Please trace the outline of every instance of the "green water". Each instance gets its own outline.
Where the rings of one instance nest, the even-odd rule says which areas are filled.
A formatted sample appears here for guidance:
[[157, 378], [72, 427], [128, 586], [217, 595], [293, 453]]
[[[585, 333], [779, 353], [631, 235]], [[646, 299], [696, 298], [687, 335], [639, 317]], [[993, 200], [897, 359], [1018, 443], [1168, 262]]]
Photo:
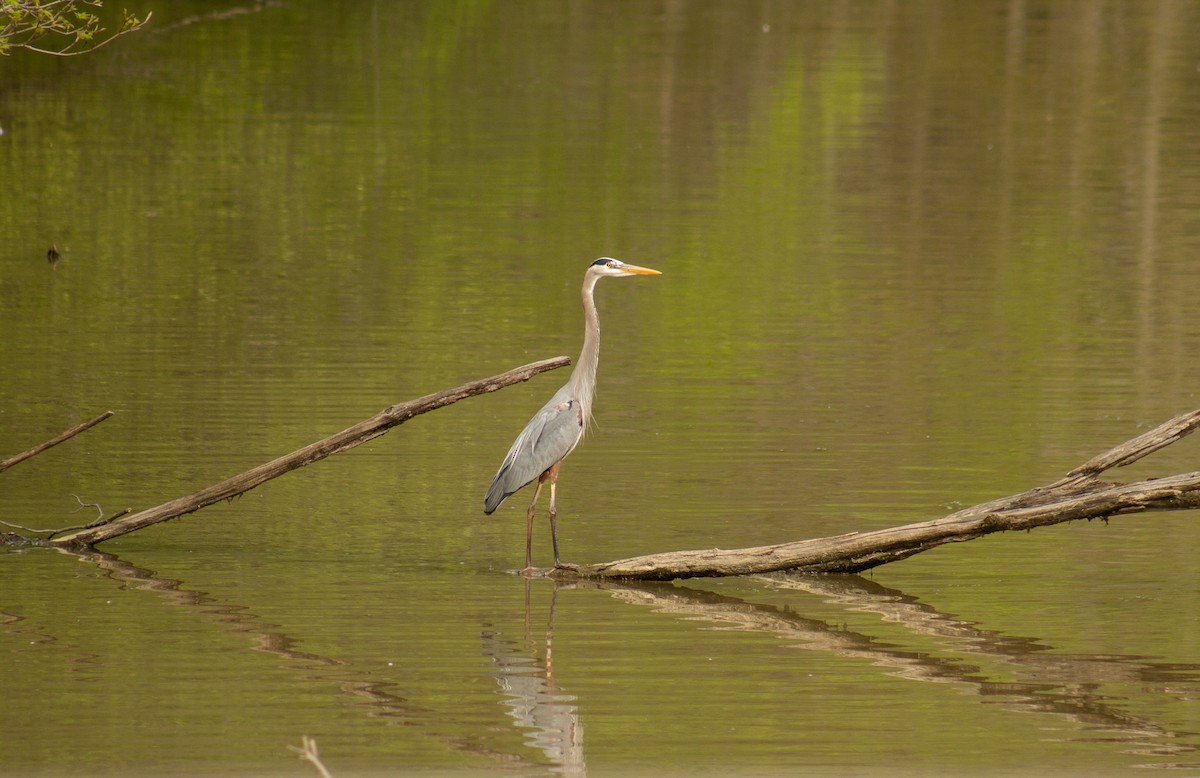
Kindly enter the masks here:
[[[661, 278], [602, 281], [597, 294], [604, 332], [593, 433], [565, 463], [558, 493], [563, 558], [588, 563], [670, 549], [753, 545], [913, 522], [1049, 481], [1100, 451], [1200, 403], [1200, 263], [1200, 5], [1188, 2], [473, 2], [333, 4], [299, 1], [228, 8], [182, 1], [154, 10], [154, 24], [89, 56], [63, 60], [17, 53], [0, 65], [0, 459], [108, 409], [116, 415], [80, 437], [0, 474], [0, 520], [39, 528], [80, 524], [103, 510], [150, 507], [294, 450], [398, 402], [546, 357], [577, 354], [583, 330], [577, 289], [588, 261], [605, 254], [663, 270]], [[1148, 768], [1200, 771], [1200, 534], [1193, 514], [1141, 515], [954, 544], [877, 570], [867, 579], [698, 581], [654, 587], [563, 587], [508, 574], [523, 562], [525, 492], [484, 518], [481, 497], [514, 435], [568, 374], [563, 370], [417, 418], [382, 438], [193, 515], [103, 544], [104, 555], [79, 558], [40, 548], [0, 554], [0, 775], [311, 775], [289, 747], [312, 735], [334, 775], [786, 775], [1137, 774]], [[1117, 477], [1195, 470], [1196, 441], [1186, 440]], [[534, 561], [549, 563], [548, 537], [539, 520]]]

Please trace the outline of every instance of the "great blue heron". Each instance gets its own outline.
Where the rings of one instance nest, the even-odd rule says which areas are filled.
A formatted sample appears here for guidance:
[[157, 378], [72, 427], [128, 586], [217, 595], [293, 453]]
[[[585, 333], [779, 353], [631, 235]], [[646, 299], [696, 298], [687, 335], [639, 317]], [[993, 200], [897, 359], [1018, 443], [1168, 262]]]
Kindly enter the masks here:
[[625, 263], [615, 259], [604, 257], [594, 261], [586, 271], [582, 288], [582, 299], [585, 317], [585, 334], [581, 354], [568, 380], [533, 417], [513, 443], [488, 489], [484, 499], [484, 513], [490, 515], [508, 497], [536, 479], [537, 485], [527, 513], [527, 535], [524, 573], [532, 572], [532, 534], [536, 505], [543, 485], [548, 479], [550, 484], [549, 521], [556, 569], [574, 568], [560, 560], [556, 532], [556, 484], [562, 461], [579, 443], [589, 422], [595, 389], [600, 337], [599, 321], [593, 294], [596, 283], [602, 278], [638, 275], [660, 275], [660, 271]]

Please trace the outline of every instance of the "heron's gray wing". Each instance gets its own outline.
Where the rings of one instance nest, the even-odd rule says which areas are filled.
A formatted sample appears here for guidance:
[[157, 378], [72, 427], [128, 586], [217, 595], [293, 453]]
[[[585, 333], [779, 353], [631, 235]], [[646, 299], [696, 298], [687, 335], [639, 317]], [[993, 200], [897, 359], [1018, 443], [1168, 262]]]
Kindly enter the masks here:
[[578, 400], [567, 397], [560, 391], [530, 421], [514, 442], [487, 491], [484, 503], [484, 512], [489, 515], [508, 497], [535, 479], [551, 466], [569, 454], [580, 440], [583, 430], [582, 407]]

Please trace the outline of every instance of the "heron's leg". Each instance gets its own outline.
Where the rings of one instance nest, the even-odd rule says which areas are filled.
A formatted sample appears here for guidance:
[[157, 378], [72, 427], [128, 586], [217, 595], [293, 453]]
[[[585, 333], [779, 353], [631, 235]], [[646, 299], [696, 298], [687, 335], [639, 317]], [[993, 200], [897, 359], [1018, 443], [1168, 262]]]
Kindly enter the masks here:
[[577, 570], [579, 566], [568, 563], [560, 561], [556, 532], [556, 483], [561, 464], [561, 460], [547, 471], [549, 476], [550, 484], [550, 498], [549, 517], [554, 557], [554, 568], [561, 569]]
[[520, 572], [524, 574], [532, 573], [537, 569], [532, 566], [532, 543], [533, 525], [537, 501], [545, 478], [545, 472], [539, 478], [537, 483], [532, 501], [527, 511], [527, 534], [526, 543], [525, 566]]

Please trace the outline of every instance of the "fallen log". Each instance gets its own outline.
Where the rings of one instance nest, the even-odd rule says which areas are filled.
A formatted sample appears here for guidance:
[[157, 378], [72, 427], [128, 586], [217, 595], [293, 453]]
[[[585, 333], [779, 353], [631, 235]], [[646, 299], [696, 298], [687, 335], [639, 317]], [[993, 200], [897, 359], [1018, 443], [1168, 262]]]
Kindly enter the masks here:
[[63, 432], [51, 439], [41, 444], [0, 462], [0, 472], [4, 471], [65, 441], [81, 433], [112, 416], [114, 411], [107, 411], [89, 420], [83, 422]]
[[382, 435], [392, 428], [416, 416], [445, 406], [469, 397], [491, 392], [527, 380], [540, 373], [570, 364], [568, 357], [557, 357], [529, 364], [503, 373], [391, 406], [372, 417], [315, 443], [196, 492], [98, 526], [81, 529], [46, 541], [48, 545], [72, 549], [88, 548], [107, 540], [196, 511], [211, 504], [240, 495], [274, 478]]
[[1096, 476], [1114, 467], [1126, 466], [1186, 436], [1200, 426], [1200, 409], [1182, 415], [1094, 457], [1054, 483], [957, 511], [939, 519], [878, 530], [739, 549], [705, 549], [660, 553], [583, 566], [577, 570], [552, 570], [545, 574], [558, 580], [601, 579], [671, 580], [678, 578], [731, 576], [786, 571], [818, 573], [857, 573], [949, 543], [972, 540], [996, 532], [1021, 530], [1081, 519], [1102, 519], [1135, 512], [1200, 508], [1200, 471], [1124, 484], [1101, 481]]

